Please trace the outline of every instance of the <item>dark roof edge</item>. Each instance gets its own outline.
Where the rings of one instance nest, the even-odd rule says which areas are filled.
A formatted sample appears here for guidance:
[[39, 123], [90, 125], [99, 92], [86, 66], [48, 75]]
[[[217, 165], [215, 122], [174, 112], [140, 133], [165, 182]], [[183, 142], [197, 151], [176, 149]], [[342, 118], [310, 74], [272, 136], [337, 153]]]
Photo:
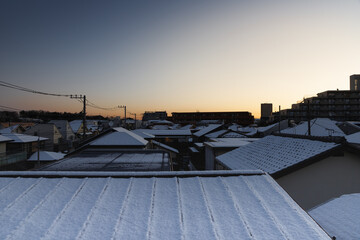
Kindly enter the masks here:
[[244, 176], [261, 175], [265, 175], [264, 171], [258, 170], [230, 170], [218, 171], [191, 171], [187, 172], [183, 171], [175, 172], [130, 172], [97, 172], [67, 171], [6, 171], [0, 172], [0, 177], [19, 177], [32, 178], [36, 177], [55, 178], [63, 177], [74, 178], [83, 178], [87, 177], [96, 178], [110, 177], [119, 178], [142, 177], [148, 178], [155, 177], [161, 178], [170, 177], [214, 177], [225, 176], [223, 177], [232, 176]]

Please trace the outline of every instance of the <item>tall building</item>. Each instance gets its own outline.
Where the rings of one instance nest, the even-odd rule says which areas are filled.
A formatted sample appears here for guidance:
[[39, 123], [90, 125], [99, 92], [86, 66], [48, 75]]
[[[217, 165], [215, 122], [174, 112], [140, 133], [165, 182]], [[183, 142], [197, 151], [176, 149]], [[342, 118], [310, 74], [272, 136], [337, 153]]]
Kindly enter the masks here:
[[167, 113], [166, 111], [162, 111], [150, 112], [146, 111], [143, 115], [142, 121], [157, 120], [166, 120], [167, 118]]
[[262, 103], [261, 106], [261, 120], [264, 121], [268, 121], [271, 115], [273, 108], [273, 107], [272, 103]]
[[350, 90], [353, 91], [360, 91], [360, 74], [353, 74], [355, 75], [351, 75], [350, 78]]

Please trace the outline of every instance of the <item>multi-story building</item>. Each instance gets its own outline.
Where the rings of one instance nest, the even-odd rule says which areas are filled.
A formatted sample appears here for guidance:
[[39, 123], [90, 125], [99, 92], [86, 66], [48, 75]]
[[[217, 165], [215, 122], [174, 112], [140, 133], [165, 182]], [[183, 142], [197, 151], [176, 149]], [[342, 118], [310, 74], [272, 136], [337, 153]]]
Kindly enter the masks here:
[[166, 120], [167, 118], [167, 113], [166, 111], [162, 111], [150, 112], [146, 111], [143, 115], [142, 121], [157, 120]]
[[305, 120], [309, 118], [329, 118], [335, 120], [342, 121], [346, 120], [351, 121], [360, 121], [360, 91], [342, 90], [336, 90], [334, 91], [327, 91], [320, 93], [318, 93], [316, 97], [306, 98], [301, 103], [293, 104], [292, 109], [288, 109], [286, 113], [286, 117], [298, 121]]
[[360, 91], [360, 74], [353, 74], [355, 75], [351, 75], [350, 78], [350, 90], [355, 91]]
[[182, 113], [177, 112], [173, 112], [172, 114], [172, 118], [173, 122], [178, 123], [195, 123], [204, 120], [216, 120], [223, 121], [225, 124], [230, 123], [236, 123], [242, 125], [249, 125], [254, 123], [254, 116], [249, 112], [180, 112]]
[[273, 107], [272, 103], [262, 103], [261, 106], [261, 120], [264, 121], [268, 121], [271, 115], [273, 108]]

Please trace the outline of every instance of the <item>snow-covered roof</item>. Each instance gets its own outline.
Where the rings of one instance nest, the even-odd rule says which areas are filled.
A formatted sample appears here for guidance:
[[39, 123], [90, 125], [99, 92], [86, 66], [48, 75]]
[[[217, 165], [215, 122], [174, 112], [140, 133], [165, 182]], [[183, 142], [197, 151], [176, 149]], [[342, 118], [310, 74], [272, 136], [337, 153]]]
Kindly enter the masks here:
[[341, 145], [330, 142], [324, 142], [312, 140], [275, 136], [268, 136], [250, 144], [243, 146], [217, 157], [217, 160], [230, 169], [236, 170], [256, 169], [260, 169], [271, 174], [273, 174], [297, 164], [335, 148]]
[[212, 142], [205, 142], [205, 144], [214, 148], [232, 148], [237, 147], [244, 146], [248, 144], [258, 140], [257, 138], [211, 138]]
[[200, 137], [213, 131], [222, 126], [221, 124], [211, 124], [206, 127], [194, 133], [195, 136]]
[[182, 130], [189, 130], [193, 128], [194, 127], [190, 124], [184, 126], [178, 129]]
[[[66, 154], [61, 153], [57, 152], [41, 151], [40, 150], [39, 155], [40, 161], [54, 161], [59, 160], [65, 157]], [[36, 152], [33, 154], [32, 154], [28, 160], [29, 161], [38, 161], [38, 153]]]
[[[338, 122], [329, 119], [327, 118], [315, 118], [317, 119], [313, 119], [310, 121], [310, 125], [311, 135], [314, 136], [321, 136], [319, 137], [328, 136], [345, 136], [344, 132], [335, 124]], [[294, 127], [285, 129], [280, 132], [282, 133], [300, 135], [308, 135], [308, 122], [304, 122]]]
[[222, 134], [222, 138], [246, 138], [248, 137], [244, 135], [236, 132], [231, 131], [227, 133], [223, 135]]
[[119, 127], [120, 128], [114, 128], [115, 132], [110, 133], [99, 138], [95, 140], [88, 145], [92, 146], [146, 146], [148, 142], [148, 141], [136, 134], [123, 128]]
[[229, 131], [230, 130], [218, 130], [220, 131], [213, 132], [205, 135], [205, 137], [210, 138], [217, 138], [222, 135]]
[[23, 134], [9, 133], [11, 134], [1, 134], [4, 136], [13, 140], [11, 143], [24, 143], [33, 142], [37, 142], [38, 140], [43, 141], [47, 140], [49, 138], [45, 138], [36, 136], [27, 135]]
[[355, 133], [350, 135], [345, 136], [347, 142], [353, 144], [360, 144], [360, 132]]
[[151, 129], [156, 130], [167, 130], [172, 129], [167, 125], [153, 125], [151, 128]]
[[301, 209], [271, 177], [260, 172], [243, 172], [223, 171], [184, 173], [173, 172], [140, 174], [111, 172], [106, 174], [99, 172], [86, 173], [58, 172], [0, 172], [0, 197], [1, 223], [0, 239], [169, 239], [312, 239], [329, 239], [328, 235], [321, 229], [311, 217]]
[[13, 140], [5, 136], [1, 135], [0, 136], [0, 142], [8, 142]]
[[74, 133], [77, 133], [79, 130], [83, 122], [83, 120], [74, 120], [70, 122], [69, 121], [70, 126]]
[[130, 131], [136, 134], [145, 139], [151, 139], [155, 138], [155, 136], [149, 133], [144, 132], [138, 129], [137, 129]]
[[153, 139], [152, 143], [162, 148], [178, 154], [179, 154], [179, 151], [176, 149], [162, 143], [158, 142], [154, 140]]
[[139, 131], [153, 135], [157, 137], [162, 136], [191, 136], [191, 131], [189, 130], [181, 130], [177, 129], [173, 130], [171, 129], [167, 130], [163, 130], [145, 129], [138, 129], [135, 131]]
[[0, 129], [0, 134], [10, 133], [14, 133], [12, 132], [17, 129], [20, 125], [15, 125], [2, 129]]
[[241, 126], [235, 123], [232, 124], [232, 125], [228, 127], [228, 129], [233, 131], [237, 131], [240, 126], [241, 128]]
[[334, 236], [338, 239], [359, 239], [360, 235], [360, 192], [355, 194], [347, 194], [329, 201], [310, 210], [309, 213], [319, 224], [324, 230], [328, 232], [330, 236]]
[[170, 170], [168, 153], [160, 150], [134, 150], [112, 149], [87, 149], [80, 153], [66, 158], [62, 160], [43, 167], [39, 170], [46, 171], [161, 171]]

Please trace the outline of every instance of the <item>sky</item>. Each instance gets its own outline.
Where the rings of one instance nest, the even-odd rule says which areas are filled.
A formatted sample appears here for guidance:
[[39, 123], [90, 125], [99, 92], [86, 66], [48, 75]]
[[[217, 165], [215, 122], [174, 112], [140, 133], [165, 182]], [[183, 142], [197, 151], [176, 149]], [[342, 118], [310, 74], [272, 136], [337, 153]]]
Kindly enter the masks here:
[[[249, 111], [256, 117], [260, 117], [260, 103], [273, 103], [274, 110], [290, 108], [293, 103], [327, 90], [349, 90], [349, 75], [360, 73], [360, 30], [360, 0], [306, 0], [300, 1], [278, 0], [259, 0], [255, 1], [227, 0], [222, 1], [204, 0], [101, 1], [59, 0], [47, 1], [5, 0], [0, 2], [0, 81], [43, 92], [61, 94], [81, 94], [97, 106], [104, 108], [112, 108], [122, 105], [127, 107], [128, 113], [136, 113], [139, 118], [144, 111], [184, 112], [191, 111]], [[34, 94], [0, 86], [0, 111], [7, 107], [17, 109], [68, 112], [80, 112], [83, 104], [75, 99]], [[124, 116], [124, 109], [104, 110], [87, 106], [88, 115]]]

